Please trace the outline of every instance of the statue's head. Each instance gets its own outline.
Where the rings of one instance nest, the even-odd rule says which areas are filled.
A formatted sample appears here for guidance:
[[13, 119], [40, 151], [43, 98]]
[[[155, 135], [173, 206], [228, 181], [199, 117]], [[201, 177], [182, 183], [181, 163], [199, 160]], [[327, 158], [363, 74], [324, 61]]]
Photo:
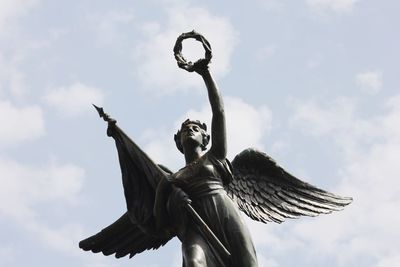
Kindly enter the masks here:
[[208, 144], [211, 136], [207, 132], [207, 128], [206, 124], [201, 122], [197, 120], [190, 120], [188, 119], [182, 123], [181, 128], [174, 136], [174, 139], [178, 150], [184, 153], [183, 146], [189, 146], [193, 147], [200, 146], [203, 151], [206, 150]]

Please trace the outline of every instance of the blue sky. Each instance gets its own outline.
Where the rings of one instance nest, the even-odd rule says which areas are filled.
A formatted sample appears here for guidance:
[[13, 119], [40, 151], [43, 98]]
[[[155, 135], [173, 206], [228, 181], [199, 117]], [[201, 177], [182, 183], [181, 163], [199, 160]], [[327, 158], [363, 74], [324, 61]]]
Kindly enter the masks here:
[[[181, 266], [180, 243], [175, 239], [156, 252], [148, 251], [129, 259], [118, 259], [80, 251], [78, 241], [107, 226], [124, 213], [125, 207], [116, 150], [112, 140], [105, 135], [106, 125], [98, 117], [90, 103], [101, 105], [136, 142], [156, 161], [177, 170], [185, 163], [174, 144], [173, 136], [182, 121], [189, 117], [210, 122], [210, 111], [201, 77], [177, 68], [172, 52], [176, 37], [181, 33], [194, 29], [204, 34], [212, 46], [214, 55], [211, 67], [225, 101], [228, 127], [229, 158], [248, 147], [255, 147], [268, 153], [290, 172], [306, 181], [332, 192], [354, 198], [354, 202], [343, 211], [329, 215], [288, 221], [280, 225], [248, 222], [256, 246], [261, 267], [326, 266], [394, 267], [400, 262], [400, 217], [398, 210], [400, 203], [400, 125], [399, 36], [398, 32], [400, 4], [396, 1], [344, 0], [308, 0], [296, 1], [258, 0], [243, 2], [230, 1], [96, 1], [0, 0], [0, 266], [71, 266], [94, 267], [135, 266], [140, 267]], [[184, 42], [183, 53], [194, 60], [203, 54], [199, 43]]]

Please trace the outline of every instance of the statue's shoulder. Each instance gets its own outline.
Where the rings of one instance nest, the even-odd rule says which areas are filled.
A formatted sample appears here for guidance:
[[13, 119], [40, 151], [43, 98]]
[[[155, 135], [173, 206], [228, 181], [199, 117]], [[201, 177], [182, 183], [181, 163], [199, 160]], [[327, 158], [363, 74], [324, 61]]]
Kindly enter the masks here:
[[207, 158], [217, 170], [221, 177], [224, 184], [229, 184], [232, 180], [233, 179], [232, 168], [230, 161], [226, 158], [220, 159], [216, 157], [211, 153], [207, 153]]

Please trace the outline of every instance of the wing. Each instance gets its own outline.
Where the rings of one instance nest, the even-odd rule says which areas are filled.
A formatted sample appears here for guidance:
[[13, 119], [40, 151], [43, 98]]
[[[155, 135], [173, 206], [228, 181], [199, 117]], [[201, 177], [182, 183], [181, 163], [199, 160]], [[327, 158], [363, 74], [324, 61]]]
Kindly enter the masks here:
[[79, 247], [86, 251], [91, 251], [95, 253], [101, 252], [107, 256], [115, 253], [115, 257], [118, 258], [123, 257], [129, 254], [131, 259], [136, 254], [151, 249], [156, 249], [165, 244], [172, 238], [170, 237], [161, 238], [146, 234], [145, 234], [139, 226], [132, 223], [127, 212], [125, 214], [112, 224], [94, 235], [80, 242]]
[[287, 218], [297, 218], [302, 215], [313, 216], [329, 213], [343, 209], [347, 205], [352, 202], [352, 198], [338, 196], [318, 188], [300, 180], [293, 176], [277, 165], [275, 161], [266, 154], [253, 149], [247, 149], [236, 156], [232, 163], [234, 178], [231, 183], [226, 186], [227, 193], [238, 205], [240, 209], [253, 219], [264, 223], [271, 221], [279, 223], [283, 222]]

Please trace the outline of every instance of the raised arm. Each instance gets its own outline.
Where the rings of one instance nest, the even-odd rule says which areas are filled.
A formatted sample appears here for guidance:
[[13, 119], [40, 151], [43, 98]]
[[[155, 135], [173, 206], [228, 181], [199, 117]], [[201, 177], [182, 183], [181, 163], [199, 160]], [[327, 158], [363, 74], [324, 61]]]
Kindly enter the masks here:
[[199, 71], [196, 70], [202, 77], [206, 85], [208, 93], [208, 96], [212, 111], [212, 116], [211, 135], [212, 145], [210, 151], [216, 158], [220, 159], [224, 159], [227, 153], [226, 130], [226, 124], [225, 120], [224, 107], [222, 98], [219, 93], [216, 82], [214, 80], [207, 66], [203, 66]]
[[[208, 68], [208, 65], [211, 59], [212, 55], [211, 47], [208, 41], [200, 34], [194, 31], [181, 34], [177, 39], [174, 48], [174, 55], [177, 61], [179, 67], [188, 71], [191, 72], [195, 71], [202, 76], [207, 88], [212, 111], [212, 121], [211, 130], [212, 146], [209, 152], [219, 159], [224, 159], [227, 153], [226, 134], [226, 127], [223, 103], [216, 84]], [[201, 42], [205, 51], [205, 58], [197, 61], [194, 64], [185, 60], [181, 53], [182, 49], [182, 41], [188, 38], [193, 38], [196, 40]]]

